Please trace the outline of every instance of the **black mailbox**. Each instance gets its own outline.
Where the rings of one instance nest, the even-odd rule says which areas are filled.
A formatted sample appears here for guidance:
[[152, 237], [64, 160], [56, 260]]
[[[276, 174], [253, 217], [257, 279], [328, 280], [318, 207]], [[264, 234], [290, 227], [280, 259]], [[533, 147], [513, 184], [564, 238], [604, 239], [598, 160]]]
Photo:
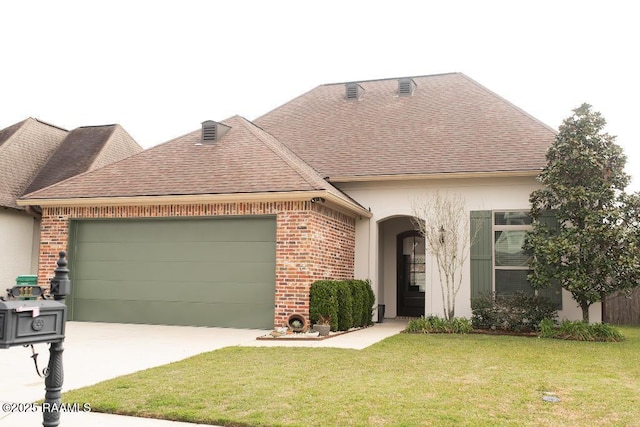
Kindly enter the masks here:
[[66, 304], [53, 300], [7, 300], [0, 302], [0, 348], [8, 348], [12, 346], [42, 343], [62, 342], [64, 338], [66, 313]]
[[65, 330], [66, 312], [65, 298], [71, 292], [71, 286], [65, 251], [60, 251], [54, 276], [50, 283], [50, 296], [45, 296], [42, 289], [34, 283], [26, 283], [19, 281], [17, 285], [9, 289], [6, 297], [0, 296], [0, 349], [20, 345], [27, 346], [38, 343], [50, 343], [49, 352], [49, 364], [43, 376], [39, 372], [36, 359], [37, 355], [32, 347], [34, 361], [38, 374], [45, 377], [45, 400], [42, 407], [43, 413], [43, 427], [54, 427], [59, 426], [61, 398], [63, 379], [62, 353]]

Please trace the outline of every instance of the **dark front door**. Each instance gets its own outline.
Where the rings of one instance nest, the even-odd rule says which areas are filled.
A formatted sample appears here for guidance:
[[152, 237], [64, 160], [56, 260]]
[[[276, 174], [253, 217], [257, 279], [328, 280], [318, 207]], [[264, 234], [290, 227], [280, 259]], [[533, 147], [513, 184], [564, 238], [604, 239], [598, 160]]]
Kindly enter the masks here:
[[426, 281], [425, 258], [425, 246], [424, 237], [419, 234], [419, 232], [413, 230], [402, 233], [397, 236], [397, 312], [398, 316], [405, 316], [416, 317], [423, 316], [425, 312], [425, 293]]

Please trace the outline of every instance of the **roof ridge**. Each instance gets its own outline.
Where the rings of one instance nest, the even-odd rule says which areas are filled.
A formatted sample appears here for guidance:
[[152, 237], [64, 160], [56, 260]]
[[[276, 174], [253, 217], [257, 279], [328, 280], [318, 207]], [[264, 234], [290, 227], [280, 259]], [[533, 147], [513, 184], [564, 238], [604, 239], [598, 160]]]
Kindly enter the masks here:
[[341, 85], [349, 83], [363, 83], [378, 82], [396, 80], [406, 78], [425, 78], [443, 76], [449, 75], [464, 74], [460, 72], [449, 72], [445, 73], [439, 73], [427, 75], [420, 75], [406, 76], [386, 78], [374, 79], [360, 80], [356, 80], [340, 82], [322, 84], [321, 86], [326, 86]]
[[90, 125], [80, 126], [75, 129], [87, 128], [91, 128], [108, 127], [112, 127], [119, 126], [119, 124], [115, 123], [111, 124], [97, 125]]
[[[302, 170], [296, 168], [296, 172], [313, 187], [315, 187], [314, 183], [310, 182], [308, 178], [315, 178], [319, 184], [320, 188], [361, 208], [366, 209], [360, 203], [325, 179], [310, 165], [289, 148], [288, 146], [280, 141], [264, 129], [241, 116], [236, 116], [241, 119], [241, 124], [262, 141], [277, 155], [290, 165], [292, 161], [299, 163], [291, 165], [294, 167], [301, 167]], [[255, 131], [257, 129], [271, 140], [267, 141]], [[273, 145], [277, 144], [280, 151], [276, 151]], [[303, 173], [308, 174], [306, 177]]]
[[460, 73], [461, 76], [484, 91], [502, 101], [510, 107], [520, 113], [526, 116], [540, 124], [555, 134], [557, 134], [558, 131], [549, 125], [543, 122], [525, 111], [508, 100], [480, 83], [466, 75], [462, 73]]
[[[243, 125], [247, 129], [264, 143], [273, 153], [277, 155], [291, 167], [311, 186], [327, 189], [326, 184], [331, 185], [319, 175], [318, 172], [309, 165], [275, 137], [260, 127], [241, 116], [237, 115]], [[261, 132], [255, 132], [257, 128]], [[324, 184], [318, 185], [319, 181]], [[269, 138], [264, 138], [265, 134]]]
[[29, 117], [29, 119], [32, 119], [42, 124], [55, 128], [68, 132], [69, 132], [69, 130], [53, 124], [47, 122], [39, 119], [37, 118]]
[[80, 127], [76, 129], [100, 128], [104, 127], [105, 128], [110, 127], [109, 132], [107, 136], [99, 148], [90, 164], [86, 170], [92, 170], [94, 166], [99, 161], [101, 156], [104, 152], [108, 146], [110, 140], [114, 137], [115, 133], [119, 126], [119, 125], [115, 124], [110, 125], [86, 126]]

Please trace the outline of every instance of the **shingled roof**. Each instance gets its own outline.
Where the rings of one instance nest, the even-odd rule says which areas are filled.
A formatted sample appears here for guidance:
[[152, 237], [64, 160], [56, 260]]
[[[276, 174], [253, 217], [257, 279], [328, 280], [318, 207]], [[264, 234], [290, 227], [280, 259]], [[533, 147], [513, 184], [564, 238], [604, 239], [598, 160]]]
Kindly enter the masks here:
[[66, 130], [29, 117], [25, 120], [10, 126], [0, 131], [0, 206], [16, 209], [25, 209], [16, 204], [16, 199], [24, 194], [25, 189], [59, 146], [67, 134]]
[[55, 185], [27, 195], [30, 202], [44, 204], [48, 201], [67, 199], [125, 198], [153, 196], [216, 195], [229, 195], [267, 193], [299, 193], [330, 196], [353, 208], [363, 210], [358, 204], [331, 185], [275, 138], [242, 117], [235, 116], [221, 122], [231, 128], [219, 141], [202, 144], [201, 129], [97, 170], [74, 177]]
[[131, 138], [127, 132], [118, 124], [111, 125], [79, 127], [70, 132], [65, 138], [46, 164], [41, 169], [23, 193], [28, 194], [81, 173], [95, 169], [130, 156], [143, 150], [141, 146]]
[[555, 131], [507, 101], [461, 73], [414, 77], [403, 80], [415, 83], [409, 96], [398, 96], [399, 78], [358, 82], [357, 99], [346, 99], [346, 83], [330, 84], [320, 86], [257, 119], [255, 123], [270, 133], [303, 159], [322, 176], [336, 182], [363, 177], [489, 172], [531, 172], [540, 170], [545, 165], [545, 154], [555, 137]]

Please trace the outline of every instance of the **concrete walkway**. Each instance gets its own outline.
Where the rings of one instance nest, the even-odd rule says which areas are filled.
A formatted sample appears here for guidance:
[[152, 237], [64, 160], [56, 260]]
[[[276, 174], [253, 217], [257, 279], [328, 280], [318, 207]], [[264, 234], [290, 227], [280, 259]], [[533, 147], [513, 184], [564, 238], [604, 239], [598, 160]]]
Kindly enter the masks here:
[[[384, 322], [362, 330], [319, 341], [268, 340], [255, 340], [270, 331], [258, 330], [147, 325], [114, 324], [82, 322], [67, 322], [63, 357], [65, 374], [63, 392], [90, 385], [123, 375], [184, 359], [197, 354], [231, 346], [294, 346], [327, 347], [362, 349], [404, 329], [407, 322], [386, 319]], [[34, 369], [30, 348], [14, 347], [0, 350], [0, 405], [15, 403], [28, 403], [44, 398], [44, 380], [38, 377]], [[193, 427], [195, 424], [103, 414], [92, 412], [61, 412], [60, 427]], [[0, 427], [42, 425], [42, 412], [8, 412], [0, 409]], [[46, 366], [49, 354], [47, 344], [35, 345], [40, 369]]]

